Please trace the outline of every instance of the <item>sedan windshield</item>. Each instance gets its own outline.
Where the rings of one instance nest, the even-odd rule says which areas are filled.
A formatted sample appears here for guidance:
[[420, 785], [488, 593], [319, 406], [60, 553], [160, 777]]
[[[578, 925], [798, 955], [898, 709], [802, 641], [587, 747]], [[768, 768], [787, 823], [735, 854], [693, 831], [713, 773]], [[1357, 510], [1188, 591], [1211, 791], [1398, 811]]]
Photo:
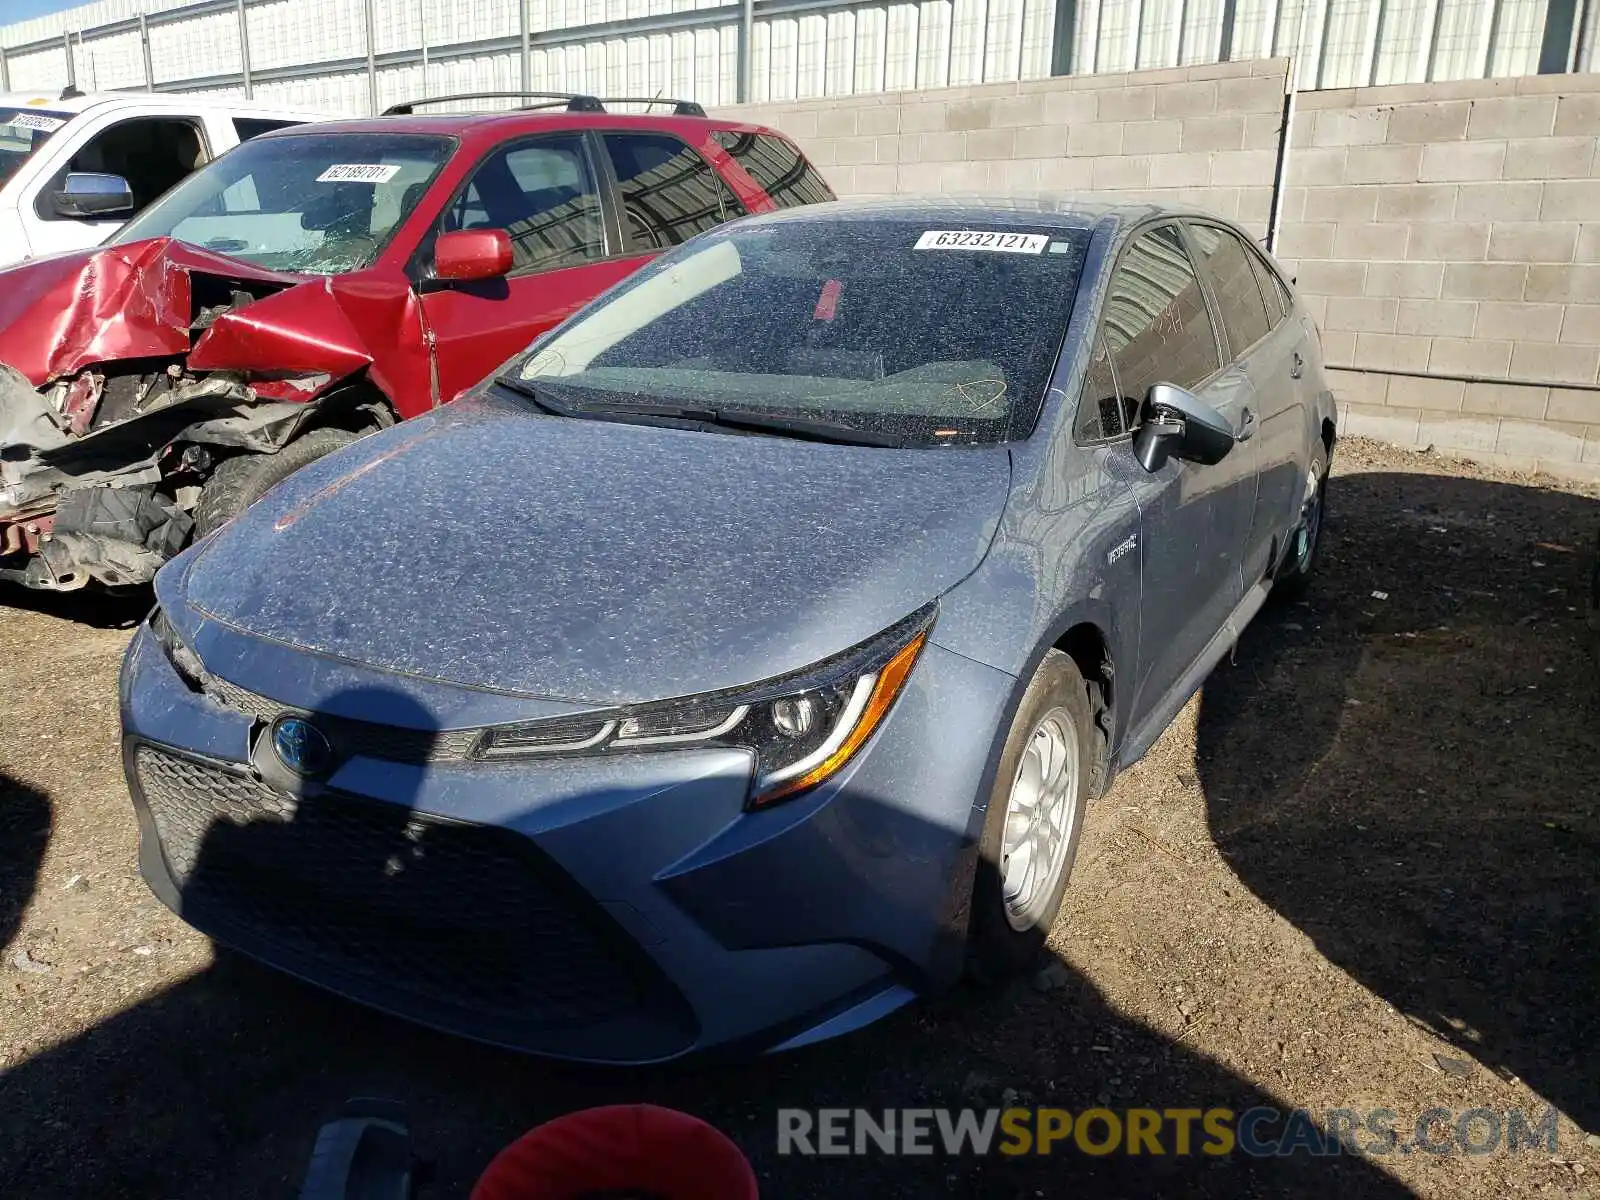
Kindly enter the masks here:
[[49, 138], [72, 118], [72, 113], [52, 112], [30, 107], [21, 108], [0, 107], [0, 186], [4, 185]]
[[370, 266], [402, 219], [414, 208], [453, 149], [453, 139], [424, 135], [321, 132], [263, 137], [251, 140], [191, 176], [121, 229], [113, 244], [166, 236], [275, 270], [308, 274], [340, 274]]
[[1033, 428], [1066, 327], [1088, 243], [1086, 230], [1054, 231], [1027, 223], [1025, 214], [1005, 212], [981, 223], [968, 213], [965, 228], [930, 229], [926, 219], [818, 215], [741, 223], [704, 235], [665, 257], [536, 345], [513, 376], [571, 411], [620, 412], [665, 404], [716, 414], [756, 413], [819, 422], [907, 445], [996, 442], [1025, 438]]

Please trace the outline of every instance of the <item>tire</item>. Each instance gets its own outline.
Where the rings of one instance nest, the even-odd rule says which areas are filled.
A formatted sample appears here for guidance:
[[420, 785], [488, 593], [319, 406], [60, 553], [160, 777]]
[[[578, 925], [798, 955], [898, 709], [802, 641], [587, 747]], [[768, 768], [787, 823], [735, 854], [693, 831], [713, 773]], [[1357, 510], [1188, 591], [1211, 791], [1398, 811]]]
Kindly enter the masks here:
[[1319, 443], [1312, 456], [1305, 483], [1300, 519], [1291, 535], [1287, 558], [1275, 576], [1271, 596], [1276, 601], [1287, 604], [1300, 600], [1307, 594], [1316, 568], [1326, 507], [1328, 451]]
[[203, 488], [194, 514], [196, 538], [203, 537], [219, 528], [259, 499], [272, 487], [300, 468], [357, 440], [357, 434], [332, 428], [312, 430], [273, 454], [245, 454], [226, 460], [217, 467]]
[[[1022, 973], [1033, 963], [1059, 913], [1077, 851], [1087, 806], [1106, 778], [1108, 742], [1104, 731], [1105, 707], [1099, 687], [1086, 682], [1074, 661], [1061, 651], [1050, 650], [1029, 683], [1006, 738], [989, 801], [979, 854], [969, 933], [969, 970], [979, 980], [996, 980]], [[1007, 829], [1027, 821], [1020, 812], [1013, 815], [1013, 800], [1022, 800], [1023, 769], [1037, 763], [1049, 774], [1039, 755], [1067, 751], [1070, 780], [1062, 780], [1058, 819], [1050, 823], [1059, 833], [1045, 854], [1026, 836], [1014, 836], [1008, 850]], [[1037, 864], [1033, 877], [1028, 875], [1025, 853]]]

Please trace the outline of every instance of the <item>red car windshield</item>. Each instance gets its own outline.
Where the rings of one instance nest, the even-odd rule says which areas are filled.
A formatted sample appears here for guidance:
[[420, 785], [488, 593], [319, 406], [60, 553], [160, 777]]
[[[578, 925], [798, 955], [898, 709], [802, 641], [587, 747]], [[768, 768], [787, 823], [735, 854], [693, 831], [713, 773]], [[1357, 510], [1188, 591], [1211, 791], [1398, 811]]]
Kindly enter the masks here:
[[252, 139], [189, 177], [129, 223], [112, 240], [117, 244], [157, 237], [172, 238], [273, 269], [293, 273], [334, 275], [370, 266], [402, 220], [415, 208], [455, 147], [453, 138], [417, 134], [309, 132]]
[[72, 113], [53, 112], [31, 107], [0, 107], [0, 186], [4, 185], [23, 165], [59, 129], [72, 119]]

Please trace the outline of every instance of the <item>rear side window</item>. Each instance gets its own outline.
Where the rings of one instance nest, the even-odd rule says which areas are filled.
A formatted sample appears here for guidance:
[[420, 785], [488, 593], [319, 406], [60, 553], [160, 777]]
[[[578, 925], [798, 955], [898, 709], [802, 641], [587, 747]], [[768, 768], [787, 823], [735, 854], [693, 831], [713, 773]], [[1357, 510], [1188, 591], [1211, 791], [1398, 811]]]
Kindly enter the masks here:
[[1281, 286], [1273, 270], [1258, 253], [1252, 253], [1250, 257], [1267, 311], [1270, 325], [1274, 327], [1281, 321], [1287, 310]]
[[441, 230], [497, 228], [506, 230], [512, 243], [514, 272], [523, 273], [576, 266], [605, 256], [599, 195], [579, 136], [559, 136], [501, 149], [487, 156], [444, 215]]
[[1269, 264], [1262, 255], [1258, 254], [1254, 256], [1254, 262], [1270, 312], [1276, 311], [1275, 324], [1293, 310], [1293, 303], [1288, 289], [1277, 270]]
[[1191, 223], [1189, 229], [1201, 267], [1209, 280], [1233, 356], [1241, 354], [1266, 335], [1271, 325], [1258, 278], [1252, 265], [1253, 253], [1231, 232], [1216, 226]]
[[1196, 274], [1176, 226], [1168, 225], [1139, 236], [1128, 248], [1118, 266], [1106, 303], [1102, 334], [1113, 361], [1120, 393], [1136, 409], [1156, 382], [1169, 382], [1193, 391], [1221, 367], [1215, 335]]
[[279, 129], [293, 126], [302, 123], [290, 120], [234, 117], [231, 123], [240, 142], [247, 141], [259, 135]]
[[831, 201], [836, 198], [828, 184], [796, 148], [786, 140], [771, 135], [723, 130], [716, 133], [714, 138], [780, 208]]
[[637, 249], [661, 250], [678, 244], [725, 221], [721, 181], [708, 163], [686, 144], [670, 136], [647, 134], [605, 134], [604, 141], [618, 184], [626, 233]]

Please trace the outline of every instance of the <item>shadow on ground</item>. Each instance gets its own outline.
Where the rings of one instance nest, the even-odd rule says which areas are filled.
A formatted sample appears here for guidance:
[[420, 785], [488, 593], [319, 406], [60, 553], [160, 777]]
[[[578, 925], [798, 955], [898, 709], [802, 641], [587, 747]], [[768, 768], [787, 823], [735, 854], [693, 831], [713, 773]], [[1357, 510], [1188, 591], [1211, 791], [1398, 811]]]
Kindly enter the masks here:
[[1334, 479], [1329, 556], [1308, 604], [1260, 619], [1240, 642], [1237, 669], [1219, 671], [1204, 688], [1197, 753], [1214, 842], [1235, 871], [1260, 898], [1314, 939], [1320, 953], [1395, 1007], [1505, 1076], [1515, 1075], [1590, 1131], [1600, 1127], [1600, 1004], [1600, 785], [1600, 675], [1584, 641], [1588, 575], [1600, 505], [1568, 493], [1424, 474], [1373, 473]]
[[16, 610], [37, 612], [98, 629], [131, 629], [144, 619], [154, 603], [153, 589], [147, 585], [112, 590], [94, 584], [75, 590], [63, 592], [32, 590], [5, 583], [5, 605]]
[[[1201, 720], [1201, 765], [1217, 842], [1246, 883], [1367, 986], [1579, 1115], [1595, 1111], [1595, 1081], [1582, 1056], [1594, 1044], [1596, 836], [1594, 679], [1568, 640], [1582, 618], [1566, 610], [1580, 565], [1552, 551], [1534, 567], [1532, 540], [1572, 541], [1585, 515], [1575, 498], [1398, 474], [1338, 479], [1326, 576], [1309, 607], [1264, 619], [1240, 647], [1240, 664], [1208, 682]], [[1397, 1197], [1410, 1194], [1372, 1164], [1357, 1160], [1136, 1157], [781, 1159], [775, 1152], [778, 1107], [986, 1107], [1010, 1102], [1065, 1107], [1250, 1108], [1278, 1098], [1109, 1006], [1093, 983], [1067, 967], [1064, 986], [1040, 995], [1025, 984], [933, 999], [850, 1038], [783, 1057], [627, 1071], [565, 1069], [457, 1040], [361, 1009], [224, 952], [212, 968], [9, 1070], [0, 1081], [0, 1178], [8, 1195], [261, 1199], [294, 1194], [318, 1124], [352, 1094], [384, 1095], [407, 1103], [421, 1151], [438, 1164], [428, 1197], [462, 1197], [494, 1152], [529, 1127], [577, 1107], [648, 1100], [696, 1112], [728, 1132], [754, 1160], [767, 1198], [900, 1196]], [[220, 824], [203, 837], [192, 870], [201, 879], [243, 856], [268, 860], [295, 841], [293, 828]], [[385, 887], [388, 861], [416, 844], [399, 818], [349, 865], [345, 887]], [[1438, 584], [1415, 596], [1384, 588], [1386, 565], [1418, 559], [1437, 564]], [[1528, 687], [1566, 689], [1564, 706], [1529, 707]], [[1339, 538], [1359, 512], [1362, 541]], [[1536, 619], [1506, 628], [1508, 606]]]
[[0, 771], [0, 955], [7, 953], [34, 891], [52, 828], [52, 810], [48, 799], [41, 793]]
[[[357, 1007], [224, 951], [212, 967], [0, 1076], [0, 1173], [8, 1195], [263, 1199], [295, 1194], [318, 1125], [352, 1095], [381, 1095], [407, 1104], [420, 1152], [438, 1166], [425, 1197], [463, 1198], [494, 1153], [529, 1128], [562, 1113], [597, 1104], [648, 1101], [692, 1111], [732, 1135], [754, 1162], [768, 1200], [904, 1196], [1399, 1197], [1409, 1193], [1361, 1160], [1253, 1160], [1235, 1156], [1092, 1157], [1061, 1146], [1052, 1157], [803, 1158], [776, 1154], [778, 1108], [988, 1108], [1033, 1103], [1063, 1108], [1247, 1109], [1275, 1102], [1259, 1088], [1109, 1007], [1092, 984], [1067, 968], [1059, 987], [1042, 995], [1025, 982], [997, 991], [961, 991], [907, 1011], [854, 1037], [780, 1057], [699, 1062], [644, 1070], [602, 1070], [555, 1066], [451, 1038]], [[180, 901], [202, 926], [219, 896], [232, 895], [230, 913], [269, 913], [281, 945], [305, 946], [299, 935], [312, 925], [342, 944], [372, 944], [374, 915], [391, 922], [390, 938], [423, 941], [436, 962], [454, 961], [454, 990], [481, 993], [518, 949], [517, 915], [501, 905], [488, 921], [471, 920], [472, 896], [454, 897], [444, 834], [397, 804], [353, 830], [347, 809], [322, 811], [312, 796], [270, 818], [239, 823], [220, 789], [209, 792], [210, 826], [168, 838], [168, 861], [181, 882]], [[428, 981], [434, 993], [453, 990], [449, 970]], [[385, 894], [384, 914], [363, 911], [378, 892]], [[1195, 1127], [1194, 1151], [1209, 1140]]]

